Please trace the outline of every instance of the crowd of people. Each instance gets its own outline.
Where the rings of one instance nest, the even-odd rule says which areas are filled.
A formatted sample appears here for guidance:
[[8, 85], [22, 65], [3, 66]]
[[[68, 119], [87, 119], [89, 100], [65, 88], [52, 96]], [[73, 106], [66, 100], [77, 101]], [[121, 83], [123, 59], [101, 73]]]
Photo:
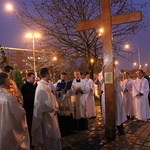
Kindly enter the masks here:
[[[83, 130], [88, 129], [88, 118], [96, 117], [94, 95], [94, 82], [90, 78], [90, 73], [86, 71], [85, 78], [86, 79], [82, 79], [79, 71], [74, 71], [74, 80], [67, 80], [67, 75], [65, 72], [61, 73], [60, 78], [56, 83], [51, 83], [51, 74], [49, 68], [42, 68], [40, 71], [40, 80], [36, 81], [35, 73], [31, 72], [27, 73], [26, 77], [26, 81], [19, 91], [16, 84], [12, 79], [13, 75], [13, 67], [9, 66], [5, 66], [0, 74], [0, 100], [1, 113], [1, 122], [2, 126], [1, 130], [3, 130], [6, 132], [1, 132], [0, 144], [0, 149], [25, 149], [29, 150], [31, 148], [37, 150], [41, 149], [46, 150], [53, 149], [57, 150], [61, 150], [61, 134], [71, 133], [75, 130]], [[10, 143], [14, 147], [10, 147]]]
[[[90, 79], [90, 72], [86, 72], [83, 77], [79, 71], [74, 71], [74, 79], [70, 80], [67, 80], [67, 72], [61, 72], [59, 80], [55, 83], [51, 83], [51, 71], [47, 68], [42, 68], [39, 73], [41, 78], [38, 82], [34, 72], [27, 73], [25, 83], [19, 91], [16, 84], [12, 79], [13, 75], [13, 67], [9, 66], [5, 66], [0, 74], [0, 107], [1, 125], [0, 150], [9, 149], [15, 150], [17, 149], [28, 150], [32, 148], [36, 150], [47, 150], [52, 149], [57, 150], [61, 150], [61, 136], [65, 134], [71, 133], [75, 130], [88, 130], [88, 119], [96, 117], [94, 93], [95, 95], [95, 84], [98, 84], [100, 88], [102, 114], [105, 124], [105, 86], [104, 82], [103, 71], [96, 76], [94, 80]], [[150, 110], [148, 101], [149, 87], [149, 81], [144, 77], [144, 73], [142, 70], [138, 70], [137, 75], [137, 79], [135, 80], [130, 79], [129, 73], [126, 73], [126, 78], [120, 85], [119, 75], [120, 77], [120, 72], [116, 67], [114, 71], [115, 80], [114, 78], [115, 84], [116, 122], [116, 126], [120, 135], [124, 135], [124, 130], [123, 123], [128, 119], [134, 119], [134, 121], [141, 120], [150, 120]]]

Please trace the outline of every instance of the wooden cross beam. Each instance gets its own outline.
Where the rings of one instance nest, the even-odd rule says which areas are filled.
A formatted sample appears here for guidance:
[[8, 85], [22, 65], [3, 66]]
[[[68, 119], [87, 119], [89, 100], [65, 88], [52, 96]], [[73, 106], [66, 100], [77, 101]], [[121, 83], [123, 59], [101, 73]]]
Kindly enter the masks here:
[[85, 30], [93, 28], [103, 28], [104, 30], [102, 37], [103, 43], [103, 58], [105, 67], [104, 69], [104, 73], [105, 93], [105, 113], [106, 119], [105, 130], [105, 134], [106, 138], [113, 139], [115, 139], [116, 135], [115, 124], [115, 100], [114, 77], [114, 65], [113, 67], [114, 62], [113, 58], [112, 39], [112, 26], [121, 24], [133, 22], [142, 20], [142, 15], [141, 11], [128, 13], [115, 16], [111, 16], [110, 0], [100, 0], [101, 4], [101, 17], [100, 19], [92, 20], [87, 21], [78, 23], [76, 27], [77, 31]]

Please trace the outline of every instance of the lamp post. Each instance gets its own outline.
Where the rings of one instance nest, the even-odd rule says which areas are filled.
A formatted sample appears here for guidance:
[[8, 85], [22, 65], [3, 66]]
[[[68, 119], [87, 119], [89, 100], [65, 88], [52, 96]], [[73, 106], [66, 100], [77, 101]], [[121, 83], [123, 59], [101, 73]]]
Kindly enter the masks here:
[[[135, 46], [135, 45], [133, 46], [137, 48], [136, 52], [137, 50], [138, 58], [138, 64], [140, 70], [141, 68], [141, 60], [140, 51], [139, 47]], [[129, 49], [130, 47], [129, 43], [128, 45], [127, 43], [124, 47], [126, 48], [124, 49]]]
[[138, 47], [137, 54], [138, 52], [138, 57], [139, 69], [141, 69], [141, 62], [140, 55], [140, 51]]
[[38, 33], [30, 33], [26, 34], [26, 37], [32, 39], [32, 43], [33, 57], [33, 65], [35, 76], [37, 72], [36, 71], [36, 67], [35, 60], [36, 62], [35, 53], [35, 38], [40, 38], [41, 35]]
[[53, 81], [55, 84], [55, 71], [54, 73], [55, 69], [54, 71], [55, 62], [57, 61], [57, 57], [55, 55], [53, 58]]

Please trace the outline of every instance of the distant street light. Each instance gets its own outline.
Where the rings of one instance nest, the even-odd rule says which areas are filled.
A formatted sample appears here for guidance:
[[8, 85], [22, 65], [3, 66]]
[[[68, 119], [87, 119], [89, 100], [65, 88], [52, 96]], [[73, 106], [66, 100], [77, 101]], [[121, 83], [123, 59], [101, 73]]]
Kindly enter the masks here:
[[10, 3], [6, 3], [5, 5], [5, 9], [10, 12], [11, 11], [13, 10], [13, 5]]
[[148, 66], [147, 62], [145, 65], [145, 72], [146, 70], [146, 69]]
[[138, 64], [135, 62], [134, 61], [133, 66], [136, 66]]
[[26, 38], [32, 39], [32, 46], [33, 50], [32, 48], [33, 52], [33, 66], [35, 74], [36, 76], [37, 74], [36, 70], [35, 59], [36, 59], [35, 56], [35, 38], [39, 38], [42, 36], [38, 33], [28, 33], [27, 35], [26, 33]]
[[115, 65], [118, 65], [119, 62], [117, 61], [115, 61]]
[[99, 37], [102, 36], [103, 32], [104, 32], [104, 28], [100, 28], [98, 32], [98, 35]]
[[[141, 69], [141, 62], [140, 51], [139, 47], [135, 46], [135, 45], [133, 46], [137, 48], [136, 52], [137, 50], [138, 56], [138, 61], [139, 69]], [[124, 47], [126, 48], [124, 49], [129, 49], [130, 47], [129, 43], [128, 45], [127, 43]]]
[[93, 65], [94, 62], [94, 59], [92, 58], [91, 57], [90, 61]]
[[55, 62], [57, 61], [57, 57], [55, 56], [52, 58], [53, 62], [53, 81], [55, 84], [55, 69], [54, 71]]
[[129, 44], [125, 44], [124, 48], [125, 46], [125, 49], [129, 49], [130, 48]]

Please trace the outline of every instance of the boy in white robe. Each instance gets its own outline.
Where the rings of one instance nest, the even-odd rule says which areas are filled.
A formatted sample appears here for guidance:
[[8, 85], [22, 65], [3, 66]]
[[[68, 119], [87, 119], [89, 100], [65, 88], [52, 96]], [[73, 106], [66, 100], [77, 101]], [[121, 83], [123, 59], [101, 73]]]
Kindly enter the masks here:
[[[121, 74], [120, 70], [119, 70], [116, 66], [114, 70], [115, 82], [115, 103], [116, 109], [115, 107], [116, 112], [115, 116], [116, 122], [116, 126], [119, 132], [119, 134], [120, 136], [125, 134], [124, 131], [123, 122], [125, 122], [127, 120], [125, 110], [123, 104], [122, 94], [121, 96], [122, 89], [121, 86], [119, 82], [119, 79], [118, 79]], [[100, 82], [102, 85], [102, 91], [103, 89], [102, 98], [102, 115], [104, 118], [104, 123], [105, 121], [105, 88], [103, 74], [103, 69], [102, 71], [99, 75], [98, 78]]]
[[86, 94], [86, 114], [88, 118], [95, 117], [96, 117], [95, 104], [94, 94], [95, 88], [94, 83], [92, 79], [90, 79], [90, 73], [88, 72], [87, 71], [85, 75], [85, 79], [86, 85], [88, 85], [90, 89], [91, 90], [87, 93]]
[[132, 92], [132, 87], [133, 81], [130, 77], [129, 73], [127, 72], [124, 74], [126, 75], [126, 79], [123, 81], [121, 87], [122, 85], [123, 93], [123, 101], [126, 113], [128, 119], [131, 119], [134, 115], [133, 99]]
[[133, 80], [133, 90], [134, 104], [135, 110], [134, 114], [135, 112], [135, 117], [134, 121], [139, 120], [148, 120], [150, 117], [150, 110], [148, 100], [149, 89], [149, 85], [148, 80], [144, 78], [144, 74], [143, 70], [140, 70], [140, 68], [137, 72], [137, 78], [134, 82]]
[[26, 121], [26, 115], [25, 111], [16, 101], [15, 97], [12, 96], [8, 91], [10, 82], [7, 74], [3, 72], [1, 72], [0, 75], [0, 150], [29, 150], [30, 148], [30, 142], [29, 138], [28, 129]]
[[61, 147], [60, 137], [61, 138], [58, 122], [57, 117], [58, 105], [56, 101], [56, 99], [54, 95], [51, 91], [49, 87], [48, 82], [50, 78], [50, 71], [46, 68], [42, 68], [40, 72], [40, 74], [42, 78], [38, 83], [38, 85], [36, 89], [34, 105], [34, 109], [32, 127], [32, 133], [31, 131], [32, 139], [32, 143], [34, 147], [35, 145], [37, 149], [41, 148], [41, 150], [59, 150], [63, 149]]

